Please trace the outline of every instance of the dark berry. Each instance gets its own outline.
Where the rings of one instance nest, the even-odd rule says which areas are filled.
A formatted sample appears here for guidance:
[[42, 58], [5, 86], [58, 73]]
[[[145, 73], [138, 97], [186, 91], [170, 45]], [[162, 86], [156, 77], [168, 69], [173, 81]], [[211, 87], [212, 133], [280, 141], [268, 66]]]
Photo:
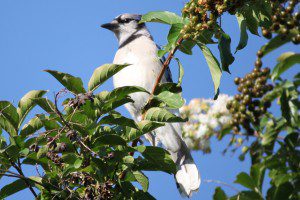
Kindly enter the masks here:
[[263, 58], [263, 51], [259, 50], [257, 53], [257, 57], [261, 58], [262, 56]]
[[262, 63], [260, 59], [258, 59], [257, 61], [256, 59], [255, 66], [255, 67], [260, 68], [262, 65]]

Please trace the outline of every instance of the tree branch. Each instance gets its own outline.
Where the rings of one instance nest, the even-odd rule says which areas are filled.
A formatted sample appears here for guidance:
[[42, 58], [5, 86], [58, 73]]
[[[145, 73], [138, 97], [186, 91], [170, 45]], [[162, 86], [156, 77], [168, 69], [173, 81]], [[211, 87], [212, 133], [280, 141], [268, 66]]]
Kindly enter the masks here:
[[[169, 53], [167, 58], [163, 64], [162, 68], [158, 77], [157, 78], [150, 95], [146, 104], [147, 105], [151, 104], [151, 102], [153, 98], [153, 96], [166, 70], [168, 68], [171, 61], [178, 48], [183, 41], [183, 38], [180, 38], [177, 42], [175, 47], [172, 49], [170, 53]], [[142, 112], [142, 120], [143, 120], [145, 116], [144, 117], [145, 112], [145, 110], [143, 114]]]
[[[154, 86], [151, 93], [150, 97], [151, 99], [154, 94], [164, 74], [171, 61], [179, 46], [182, 43], [183, 39], [184, 38], [180, 38], [177, 42], [177, 43], [173, 50], [169, 53], [167, 58], [165, 62], [164, 61], [163, 66], [158, 77], [157, 78]], [[147, 101], [151, 101], [150, 99]]]
[[10, 162], [13, 167], [17, 170], [19, 174], [19, 178], [23, 177], [23, 179], [25, 183], [35, 197], [36, 199], [37, 197], [37, 195], [30, 183], [28, 182], [28, 178], [25, 177], [23, 172], [21, 168], [16, 165], [11, 159], [7, 153], [5, 151], [5, 154], [7, 158]]

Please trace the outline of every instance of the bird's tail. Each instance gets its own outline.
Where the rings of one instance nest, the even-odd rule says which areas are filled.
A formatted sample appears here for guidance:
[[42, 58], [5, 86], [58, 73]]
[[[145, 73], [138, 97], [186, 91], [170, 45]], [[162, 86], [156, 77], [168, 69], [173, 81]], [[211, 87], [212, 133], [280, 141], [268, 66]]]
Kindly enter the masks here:
[[175, 175], [176, 182], [178, 189], [180, 193], [183, 197], [191, 197], [193, 192], [197, 192], [201, 183], [200, 174], [194, 161], [185, 143], [182, 141], [181, 147], [179, 151], [177, 152], [173, 152], [169, 151], [173, 159], [177, 166], [177, 171]]
[[187, 146], [181, 137], [181, 131], [180, 126], [177, 122], [172, 124], [167, 124], [163, 127], [156, 129], [156, 135], [161, 142], [165, 147], [171, 155], [173, 160], [176, 163], [177, 169], [175, 176], [176, 181], [179, 191], [183, 197], [191, 197], [192, 193], [198, 191], [201, 181], [200, 174]]

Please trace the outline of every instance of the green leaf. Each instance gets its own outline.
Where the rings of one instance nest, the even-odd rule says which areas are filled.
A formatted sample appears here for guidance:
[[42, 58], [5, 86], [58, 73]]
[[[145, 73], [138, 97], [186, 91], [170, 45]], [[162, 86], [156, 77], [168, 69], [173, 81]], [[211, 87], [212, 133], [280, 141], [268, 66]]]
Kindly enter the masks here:
[[99, 106], [99, 108], [102, 114], [104, 114], [113, 110], [127, 103], [128, 103], [132, 102], [131, 103], [135, 102], [129, 97], [127, 97], [120, 100], [117, 100], [113, 99], [108, 101], [103, 104], [104, 105]]
[[36, 164], [42, 165], [43, 169], [48, 170], [49, 168], [49, 161], [46, 157], [42, 158], [37, 158], [37, 153], [34, 152], [34, 153], [29, 154], [22, 162], [22, 164], [33, 165], [31, 166], [36, 166]]
[[199, 35], [197, 39], [196, 40], [197, 43], [208, 44], [215, 44], [216, 42], [212, 39], [213, 33], [211, 30], [203, 30]]
[[154, 130], [160, 127], [165, 125], [164, 123], [154, 122], [146, 120], [144, 120], [142, 121], [137, 123], [138, 129], [127, 127], [126, 126], [125, 133], [125, 137], [127, 141], [128, 142], [132, 141], [142, 136], [147, 133], [149, 133]]
[[234, 196], [229, 199], [231, 200], [263, 200], [263, 199], [258, 193], [251, 191], [243, 191]]
[[254, 181], [247, 173], [243, 172], [241, 172], [241, 173], [237, 175], [237, 180], [236, 178], [235, 183], [237, 183], [243, 185], [243, 186], [252, 190], [255, 190], [256, 186]]
[[166, 82], [168, 83], [160, 83], [157, 88], [155, 92], [153, 93], [156, 95], [157, 95], [164, 91], [168, 91], [174, 93], [181, 93], [182, 91], [182, 90], [181, 86], [177, 86], [179, 85], [175, 83]]
[[181, 108], [184, 104], [184, 100], [181, 95], [180, 93], [173, 93], [168, 91], [164, 91], [155, 96], [155, 98], [165, 103], [168, 108], [174, 109]]
[[300, 54], [292, 53], [288, 52], [283, 54], [278, 58], [279, 62], [277, 65], [276, 65], [271, 74], [271, 77], [273, 81], [279, 78], [279, 76], [287, 70], [294, 65], [298, 63], [300, 63]]
[[130, 65], [128, 64], [121, 65], [113, 64], [105, 64], [94, 70], [93, 75], [92, 75], [88, 84], [88, 89], [89, 91], [93, 91], [95, 90], [107, 80], [115, 74], [117, 73], [126, 67]]
[[227, 196], [225, 192], [219, 187], [218, 186], [215, 190], [215, 192], [213, 196], [213, 200], [227, 200]]
[[14, 136], [17, 135], [17, 131], [16, 130], [6, 119], [1, 116], [0, 117], [0, 127], [8, 133], [9, 133], [10, 136]]
[[69, 74], [60, 72], [53, 70], [44, 70], [44, 71], [49, 73], [55, 78], [66, 88], [71, 92], [75, 94], [84, 93], [86, 93], [85, 89], [84, 89], [82, 80], [78, 77], [75, 77]]
[[259, 35], [258, 32], [258, 27], [261, 26], [269, 28], [271, 24], [270, 16], [271, 18], [271, 10], [269, 1], [264, 0], [262, 1], [257, 1], [253, 2], [251, 1], [245, 2], [244, 6], [241, 7], [237, 9], [237, 13], [238, 15], [242, 15], [246, 22], [248, 28], [252, 34]]
[[135, 122], [134, 121], [134, 120], [127, 118], [119, 114], [112, 114], [108, 115], [104, 117], [100, 120], [99, 124], [104, 124], [115, 125], [115, 124], [123, 126], [128, 126], [133, 128], [138, 129], [138, 128]]
[[48, 113], [51, 114], [55, 112], [55, 107], [54, 103], [49, 100], [46, 98], [36, 98], [31, 100], [33, 101], [44, 110]]
[[19, 156], [19, 154], [20, 148], [17, 146], [15, 141], [12, 143], [4, 149], [0, 150], [0, 154], [4, 152], [7, 153], [9, 158], [13, 160]]
[[76, 161], [79, 163], [81, 161], [77, 161], [77, 160], [81, 160], [73, 153], [65, 153], [67, 154], [63, 154], [62, 157], [63, 161], [67, 164], [72, 165], [74, 166]]
[[45, 145], [41, 147], [38, 151], [37, 155], [37, 159], [39, 159], [45, 156], [49, 149], [47, 145]]
[[282, 93], [280, 97], [280, 100], [282, 116], [287, 120], [288, 124], [292, 123], [291, 122], [291, 110], [289, 104], [289, 100], [286, 88]]
[[22, 97], [18, 104], [17, 113], [18, 111], [19, 117], [19, 127], [20, 127], [28, 113], [31, 111], [36, 104], [35, 103], [32, 99], [37, 98], [39, 98], [43, 96], [47, 91], [43, 90], [32, 90]]
[[155, 200], [155, 199], [152, 195], [147, 192], [144, 192], [140, 190], [138, 191], [136, 191], [132, 194], [134, 195], [133, 199], [137, 199], [148, 200]]
[[134, 140], [138, 138], [147, 133], [149, 133], [157, 128], [158, 128], [165, 125], [164, 123], [154, 122], [148, 120], [144, 120], [137, 123], [138, 129], [138, 130], [134, 128], [126, 127], [125, 132], [127, 142], [133, 141]]
[[173, 114], [167, 110], [163, 108], [153, 107], [155, 108], [151, 108], [146, 112], [145, 116], [145, 120], [155, 121], [160, 122], [185, 122], [187, 121]]
[[238, 15], [242, 15], [245, 20], [247, 26], [250, 32], [255, 35], [259, 35], [258, 32], [258, 21], [256, 17], [254, 16], [254, 12], [252, 8], [250, 7], [245, 6], [243, 7], [244, 9], [239, 13], [238, 14]]
[[126, 146], [127, 144], [125, 140], [118, 135], [114, 134], [104, 134], [97, 138], [94, 142], [94, 144], [101, 145], [108, 145], [112, 146], [119, 145]]
[[179, 47], [179, 50], [184, 53], [190, 55], [192, 55], [192, 50], [193, 48], [196, 44], [197, 43], [192, 40], [184, 40]]
[[17, 112], [17, 110], [10, 102], [6, 101], [0, 101], [0, 126], [7, 132], [12, 136], [17, 135], [18, 126], [19, 120], [19, 116]]
[[273, 130], [270, 131], [266, 131], [262, 136], [262, 140], [261, 142], [263, 146], [267, 146], [271, 144], [273, 144], [273, 143], [277, 138], [278, 134], [279, 133]]
[[144, 120], [137, 123], [137, 124], [139, 128], [139, 130], [140, 130], [144, 133], [148, 133], [160, 127], [165, 125], [164, 123], [152, 122], [153, 121]]
[[297, 31], [291, 31], [287, 36], [283, 37], [280, 34], [271, 39], [268, 43], [263, 46], [262, 45], [261, 51], [262, 51], [264, 56], [276, 49], [285, 44], [291, 41], [291, 38], [297, 35]]
[[0, 169], [2, 173], [1, 175], [0, 173], [0, 181], [1, 179], [7, 171], [8, 170], [11, 168], [11, 165], [9, 161], [8, 160], [0, 159], [0, 160], [2, 164], [0, 165]]
[[153, 11], [155, 12], [150, 12], [142, 16], [140, 23], [149, 22], [156, 22], [168, 24], [172, 25], [173, 24], [178, 24], [183, 23], [183, 19], [179, 16], [174, 13], [166, 11]]
[[274, 186], [270, 188], [267, 192], [267, 199], [278, 200], [289, 199], [289, 195], [290, 196], [292, 192], [293, 194], [294, 189], [293, 185], [289, 182], [285, 182], [287, 183], [282, 184], [278, 187], [274, 187]]
[[140, 137], [145, 134], [146, 133], [144, 133], [141, 131], [134, 128], [128, 127], [126, 127], [125, 130], [125, 137], [127, 141], [128, 142], [132, 141]]
[[171, 51], [172, 47], [169, 43], [165, 46], [163, 46], [163, 48], [158, 50], [158, 54], [157, 52], [159, 58], [161, 58], [167, 53], [170, 51]]
[[120, 100], [126, 97], [130, 94], [140, 92], [149, 93], [148, 91], [141, 87], [135, 86], [123, 86], [125, 87], [120, 87], [116, 88], [110, 92], [106, 94], [105, 99], [106, 100]]
[[140, 183], [142, 187], [144, 192], [147, 192], [149, 187], [149, 182], [148, 178], [141, 172], [139, 171], [136, 171], [132, 172], [134, 176], [137, 181], [138, 182]]
[[250, 174], [254, 181], [256, 186], [258, 186], [259, 191], [261, 192], [265, 173], [265, 168], [263, 164], [259, 163], [251, 166]]
[[148, 170], [153, 171], [157, 170], [160, 171], [164, 171], [171, 174], [175, 174], [176, 172], [176, 166], [171, 157], [169, 153], [165, 150], [163, 148], [151, 146], [147, 146], [144, 148], [138, 149], [147, 160], [148, 161], [142, 160], [138, 163], [139, 167], [139, 169], [144, 170]]
[[220, 84], [221, 77], [222, 75], [222, 71], [220, 67], [220, 65], [218, 61], [207, 46], [205, 45], [199, 44], [200, 49], [201, 49], [204, 56], [208, 65], [213, 80], [214, 86], [214, 90], [216, 95], [217, 94]]
[[222, 66], [222, 70], [227, 72], [230, 73], [229, 69], [229, 65], [231, 65], [234, 61], [235, 60], [231, 52], [231, 40], [230, 36], [224, 33], [222, 33], [220, 38], [219, 39], [218, 43], [218, 47], [220, 54]]
[[235, 53], [239, 50], [243, 49], [247, 45], [248, 41], [247, 26], [247, 25], [246, 21], [242, 15], [238, 14], [236, 14], [236, 17], [238, 21], [240, 29], [240, 40], [238, 46], [237, 45]]
[[83, 160], [78, 158], [78, 160], [77, 158], [75, 162], [74, 163], [74, 167], [75, 169], [79, 169], [81, 167]]
[[184, 25], [180, 23], [178, 24], [173, 24], [170, 29], [167, 37], [168, 41], [168, 43], [172, 44], [172, 47], [175, 47], [177, 41], [178, 41], [180, 34], [181, 29], [182, 31], [183, 26]]
[[128, 156], [123, 157], [123, 159], [122, 159], [124, 163], [127, 163], [132, 164], [134, 162], [134, 158], [133, 157], [128, 155]]
[[300, 177], [300, 173], [286, 173], [285, 171], [281, 171], [276, 169], [274, 169], [270, 171], [269, 175], [272, 180], [272, 181], [276, 187], [278, 187], [283, 184], [287, 182], [292, 182], [294, 178], [295, 179], [296, 179]]
[[277, 59], [277, 62], [281, 62], [288, 58], [289, 57], [293, 55], [295, 55], [295, 53], [293, 52], [284, 52], [286, 53], [282, 53]]
[[47, 130], [51, 130], [60, 128], [59, 124], [54, 120], [52, 119], [54, 119], [53, 116], [46, 116], [43, 114], [39, 114], [37, 115], [36, 115], [41, 121], [42, 122], [45, 129]]
[[[4, 186], [0, 191], [0, 199], [3, 199], [8, 197], [18, 192], [27, 188], [28, 187], [24, 180], [20, 179], [17, 180], [11, 183]], [[33, 185], [32, 181], [31, 183], [30, 181], [30, 185]]]
[[183, 26], [183, 24], [173, 24], [170, 29], [168, 35], [167, 40], [168, 38], [168, 44], [163, 47], [164, 48], [158, 51], [158, 55], [160, 58], [162, 57], [168, 52], [175, 47], [180, 35], [180, 32]]
[[25, 136], [26, 136], [30, 135], [34, 133], [43, 127], [43, 123], [42, 122], [38, 117], [35, 117], [31, 119], [28, 123], [23, 126], [20, 132], [20, 135]]
[[177, 61], [179, 69], [179, 70], [178, 84], [176, 85], [181, 86], [184, 74], [184, 69], [179, 59], [177, 58], [174, 59]]

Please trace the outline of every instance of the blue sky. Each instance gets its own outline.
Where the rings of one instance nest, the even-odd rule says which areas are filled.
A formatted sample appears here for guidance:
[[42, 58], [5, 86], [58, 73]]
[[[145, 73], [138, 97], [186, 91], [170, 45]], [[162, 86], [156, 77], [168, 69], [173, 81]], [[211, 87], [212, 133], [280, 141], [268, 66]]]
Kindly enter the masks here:
[[[85, 1], [59, 0], [46, 1], [32, 0], [0, 0], [0, 67], [1, 71], [0, 86], [0, 100], [7, 100], [12, 101], [16, 104], [23, 95], [30, 90], [39, 89], [45, 89], [49, 90], [48, 98], [52, 98], [53, 92], [61, 90], [62, 86], [42, 70], [51, 69], [69, 73], [76, 76], [80, 76], [86, 84], [95, 68], [105, 63], [111, 63], [117, 47], [117, 42], [113, 35], [106, 30], [100, 28], [100, 25], [110, 20], [121, 13], [145, 13], [156, 10], [167, 10], [179, 13], [185, 1], [163, 0], [159, 1], [117, 0], [104, 1], [94, 0]], [[233, 185], [236, 173], [249, 170], [249, 158], [240, 163], [237, 158], [239, 152], [234, 155], [228, 154], [223, 156], [221, 152], [225, 148], [228, 141], [221, 142], [212, 141], [213, 153], [205, 155], [199, 152], [193, 152], [194, 159], [200, 170], [203, 180], [219, 180]], [[185, 76], [183, 82], [183, 95], [188, 101], [193, 98], [200, 97], [208, 98], [213, 97], [213, 84], [205, 61], [199, 50], [195, 48], [193, 56], [187, 56], [180, 53], [176, 54], [182, 62], [185, 69]], [[236, 91], [233, 81], [234, 77], [243, 75], [252, 69], [255, 58], [255, 53], [266, 40], [256, 36], [250, 36], [248, 45], [244, 50], [240, 51], [235, 55], [236, 59], [231, 68], [232, 75], [223, 74], [221, 84], [221, 92], [233, 95]], [[172, 176], [164, 173], [151, 172], [146, 174], [150, 177], [150, 192], [158, 199], [180, 199]], [[223, 28], [232, 38], [232, 51], [238, 45], [239, 27], [233, 16], [225, 16], [222, 21]], [[157, 24], [149, 24], [148, 26], [157, 44], [162, 45], [166, 44], [166, 36], [169, 26]], [[199, 191], [192, 199], [211, 199], [214, 189], [218, 185], [213, 183], [207, 183], [203, 181]], [[264, 66], [274, 66], [276, 59], [282, 51], [278, 50], [263, 60]], [[25, 190], [18, 194], [7, 199], [33, 199], [29, 190]], [[112, 84], [111, 80], [102, 86], [101, 90], [112, 90]], [[177, 65], [172, 62], [171, 66], [173, 77], [177, 77]], [[284, 77], [292, 77], [297, 71], [295, 67], [286, 73]], [[284, 51], [296, 51], [296, 46], [286, 45]], [[12, 180], [4, 178], [0, 183], [0, 188]], [[26, 168], [26, 174], [36, 173], [34, 169]], [[211, 46], [212, 50], [218, 58], [217, 46]], [[234, 190], [226, 189], [229, 194], [233, 194]], [[124, 114], [129, 115], [124, 109], [120, 109]], [[275, 113], [279, 113], [278, 109], [274, 109]]]

